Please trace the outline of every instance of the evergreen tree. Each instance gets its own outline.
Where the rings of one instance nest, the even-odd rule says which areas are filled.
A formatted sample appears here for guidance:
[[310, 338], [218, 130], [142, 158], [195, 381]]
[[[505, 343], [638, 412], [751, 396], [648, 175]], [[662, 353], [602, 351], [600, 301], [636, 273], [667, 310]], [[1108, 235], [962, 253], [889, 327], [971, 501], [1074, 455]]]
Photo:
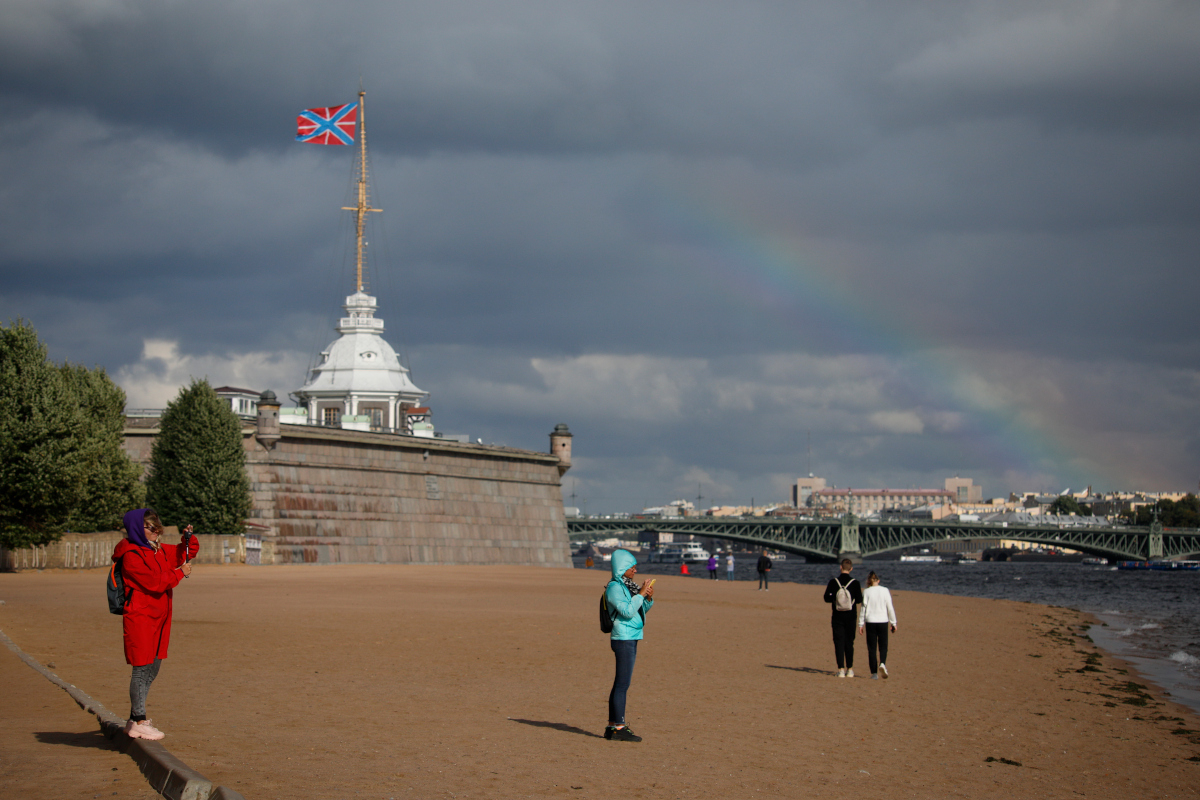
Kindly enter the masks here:
[[32, 326], [20, 319], [6, 328], [0, 324], [0, 545], [13, 549], [48, 543], [59, 539], [71, 514], [81, 501], [91, 459], [91, 449], [86, 443], [88, 421], [62, 371], [47, 360], [47, 352]]
[[148, 501], [167, 525], [194, 525], [198, 534], [241, 534], [251, 505], [240, 420], [218, 397], [206, 380], [199, 380], [184, 388], [164, 412], [152, 450], [150, 472], [147, 482]]
[[61, 369], [63, 377], [73, 392], [81, 410], [88, 420], [88, 438], [83, 447], [89, 459], [89, 466], [79, 502], [67, 520], [67, 529], [85, 532], [122, 530], [122, 515], [129, 509], [143, 507], [145, 499], [145, 487], [140, 480], [142, 468], [131, 460], [122, 447], [123, 441], [125, 394], [107, 375], [102, 368], [89, 369], [65, 364]]

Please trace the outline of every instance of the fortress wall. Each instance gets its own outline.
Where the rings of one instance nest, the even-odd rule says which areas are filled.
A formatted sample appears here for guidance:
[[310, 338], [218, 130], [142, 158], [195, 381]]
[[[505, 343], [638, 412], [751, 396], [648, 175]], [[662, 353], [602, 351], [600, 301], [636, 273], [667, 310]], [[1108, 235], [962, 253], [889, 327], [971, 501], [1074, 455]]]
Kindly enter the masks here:
[[[381, 563], [571, 565], [560, 485], [558, 456], [497, 446], [282, 424], [280, 439], [270, 450], [257, 440], [253, 424], [243, 429], [253, 503], [251, 520], [265, 527], [251, 531], [262, 536], [262, 563]], [[126, 429], [127, 452], [148, 456], [153, 430]]]

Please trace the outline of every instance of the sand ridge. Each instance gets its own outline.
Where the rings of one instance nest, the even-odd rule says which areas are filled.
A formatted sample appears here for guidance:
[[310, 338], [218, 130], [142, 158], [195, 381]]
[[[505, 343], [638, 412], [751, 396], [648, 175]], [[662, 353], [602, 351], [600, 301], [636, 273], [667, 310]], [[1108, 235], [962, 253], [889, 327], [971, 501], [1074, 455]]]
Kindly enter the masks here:
[[[759, 593], [753, 583], [661, 576], [629, 696], [629, 722], [646, 740], [638, 745], [602, 740], [613, 657], [595, 619], [603, 573], [516, 567], [299, 566], [199, 568], [177, 591], [171, 652], [150, 695], [149, 713], [168, 734], [164, 744], [188, 765], [253, 800], [275, 797], [674, 797], [723, 796], [802, 797], [833, 790], [901, 797], [1110, 797], [1193, 796], [1200, 771], [1200, 722], [1081, 636], [1088, 618], [1065, 608], [894, 591], [901, 630], [893, 636], [887, 681], [836, 679], [824, 587], [781, 584]], [[119, 713], [125, 709], [129, 673], [121, 654], [120, 619], [106, 613], [99, 570], [0, 574], [0, 627], [27, 652]], [[23, 694], [5, 704], [2, 747], [50, 770], [67, 746], [39, 740]], [[23, 670], [74, 709], [68, 698], [16, 660], [3, 674]], [[56, 729], [87, 735], [95, 723], [76, 708], [77, 724]], [[48, 781], [44, 793], [22, 793], [23, 798], [75, 796]], [[94, 795], [90, 774], [80, 773], [78, 796]], [[855, 671], [867, 674], [862, 638]]]

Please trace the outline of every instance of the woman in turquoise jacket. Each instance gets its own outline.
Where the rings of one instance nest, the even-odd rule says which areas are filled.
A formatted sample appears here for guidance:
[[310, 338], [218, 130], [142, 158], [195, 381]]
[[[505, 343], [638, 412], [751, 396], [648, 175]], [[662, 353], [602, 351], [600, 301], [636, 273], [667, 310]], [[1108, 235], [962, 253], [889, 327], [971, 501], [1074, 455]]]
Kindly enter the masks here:
[[642, 639], [646, 614], [653, 604], [653, 581], [646, 581], [639, 586], [633, 581], [636, 574], [636, 558], [626, 550], [618, 549], [612, 552], [611, 562], [612, 578], [606, 589], [607, 604], [613, 620], [610, 645], [616, 660], [615, 678], [609, 697], [609, 721], [605, 731], [605, 739], [620, 741], [642, 741], [625, 723], [626, 694], [629, 687], [636, 658], [638, 642]]

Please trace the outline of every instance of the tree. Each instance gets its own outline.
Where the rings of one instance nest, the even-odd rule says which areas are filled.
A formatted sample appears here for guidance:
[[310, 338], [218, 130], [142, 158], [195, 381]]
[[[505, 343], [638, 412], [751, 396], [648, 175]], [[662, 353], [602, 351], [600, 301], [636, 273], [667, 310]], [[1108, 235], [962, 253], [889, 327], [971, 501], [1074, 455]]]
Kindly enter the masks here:
[[1059, 515], [1069, 515], [1074, 514], [1078, 516], [1088, 516], [1092, 513], [1089, 509], [1082, 505], [1073, 497], [1069, 495], [1060, 495], [1048, 508], [1047, 513]]
[[88, 456], [89, 466], [79, 501], [67, 520], [67, 529], [86, 532], [121, 530], [123, 513], [130, 509], [142, 507], [145, 501], [146, 488], [140, 480], [142, 468], [131, 460], [123, 448], [125, 394], [100, 367], [91, 370], [78, 366], [65, 364], [60, 368], [63, 377], [88, 421], [88, 439], [83, 445]]
[[[1195, 528], [1200, 527], [1200, 499], [1190, 493], [1177, 502], [1168, 499], [1162, 499], [1158, 501], [1158, 518], [1164, 527], [1181, 528]], [[1136, 525], [1150, 525], [1153, 520], [1154, 505], [1139, 507], [1137, 514]]]
[[147, 501], [159, 514], [165, 524], [194, 525], [197, 533], [214, 534], [241, 534], [251, 505], [240, 419], [221, 401], [206, 380], [195, 380], [168, 405], [160, 421], [159, 432], [152, 447], [150, 473], [147, 482]]
[[70, 515], [81, 500], [91, 457], [85, 444], [87, 420], [61, 371], [48, 361], [46, 349], [32, 326], [20, 319], [6, 328], [0, 325], [0, 545], [13, 549], [49, 543], [59, 538]]

